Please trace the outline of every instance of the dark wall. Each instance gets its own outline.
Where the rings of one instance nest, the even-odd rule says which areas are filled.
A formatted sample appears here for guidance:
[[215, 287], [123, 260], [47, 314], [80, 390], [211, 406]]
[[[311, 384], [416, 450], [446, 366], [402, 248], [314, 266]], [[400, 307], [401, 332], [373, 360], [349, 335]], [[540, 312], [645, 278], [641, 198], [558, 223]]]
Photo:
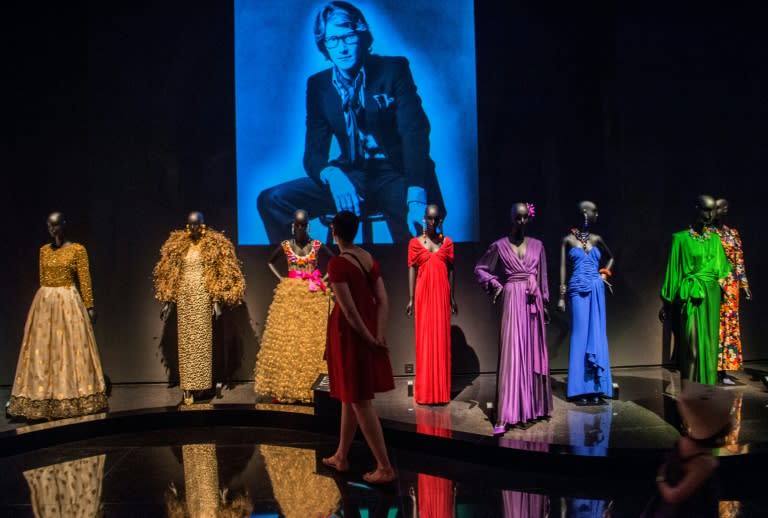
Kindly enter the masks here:
[[[495, 371], [498, 313], [472, 279], [472, 265], [490, 242], [507, 232], [508, 208], [515, 201], [535, 201], [538, 214], [530, 233], [544, 241], [549, 258], [550, 288], [556, 294], [560, 239], [577, 220], [576, 202], [590, 198], [600, 206], [599, 230], [616, 256], [615, 295], [608, 299], [609, 338], [613, 365], [659, 364], [666, 360], [657, 319], [658, 295], [671, 232], [687, 227], [694, 196], [704, 191], [731, 199], [732, 221], [744, 237], [748, 272], [756, 298], [743, 311], [745, 358], [768, 358], [767, 323], [761, 319], [768, 289], [758, 267], [766, 262], [766, 244], [761, 240], [758, 211], [766, 194], [761, 175], [766, 165], [766, 40], [756, 12], [678, 17], [673, 12], [638, 17], [599, 2], [576, 13], [543, 14], [518, 4], [480, 2], [477, 11], [478, 95], [482, 242], [457, 247], [457, 287], [460, 312], [454, 321], [456, 371]], [[9, 11], [12, 27], [3, 54], [8, 86], [8, 133], [4, 140], [2, 196], [5, 220], [0, 269], [5, 302], [0, 307], [0, 384], [11, 383], [27, 310], [37, 285], [37, 248], [46, 241], [45, 216], [54, 209], [68, 214], [72, 238], [89, 247], [98, 313], [96, 332], [105, 370], [114, 382], [166, 380], [161, 354], [163, 327], [151, 290], [151, 273], [159, 248], [171, 229], [182, 227], [187, 211], [202, 209], [210, 225], [235, 237], [234, 111], [231, 6], [226, 2], [171, 2], [84, 3]], [[235, 362], [239, 380], [251, 377], [260, 333], [275, 282], [265, 265], [269, 248], [239, 248], [248, 282], [246, 306], [225, 316], [222, 334], [242, 348]], [[403, 247], [376, 248], [393, 303], [389, 332], [396, 375], [413, 359], [412, 324], [403, 313], [408, 288]], [[549, 331], [552, 367], [567, 367], [567, 316], [555, 314]]]

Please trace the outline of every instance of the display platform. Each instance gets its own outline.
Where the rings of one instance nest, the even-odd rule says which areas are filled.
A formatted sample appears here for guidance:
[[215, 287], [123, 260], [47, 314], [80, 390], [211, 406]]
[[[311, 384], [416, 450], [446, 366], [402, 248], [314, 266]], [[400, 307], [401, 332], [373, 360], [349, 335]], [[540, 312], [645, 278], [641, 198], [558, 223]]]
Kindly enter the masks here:
[[[614, 369], [614, 379], [620, 387], [620, 397], [596, 406], [577, 406], [564, 398], [565, 373], [553, 374], [554, 412], [550, 419], [511, 429], [502, 436], [493, 436], [488, 417], [492, 410], [495, 376], [491, 374], [454, 378], [454, 396], [450, 404], [439, 406], [417, 406], [409, 395], [410, 378], [397, 378], [395, 390], [378, 396], [374, 403], [381, 417], [388, 445], [408, 454], [443, 459], [449, 474], [452, 462], [519, 472], [527, 484], [536, 485], [539, 479], [560, 479], [571, 488], [592, 487], [598, 478], [600, 484], [627, 483], [645, 484], [653, 480], [657, 468], [678, 437], [679, 419], [673, 397], [680, 388], [678, 373], [660, 367]], [[181, 405], [180, 389], [159, 384], [112, 386], [109, 412], [75, 419], [36, 423], [2, 422], [0, 457], [28, 454], [43, 448], [64, 447], [67, 443], [132, 433], [165, 433], [178, 429], [263, 429], [318, 433], [335, 440], [339, 419], [331, 413], [317, 412], [312, 405], [283, 405], [257, 401], [251, 383], [242, 383], [223, 391], [221, 396], [187, 406]], [[725, 446], [716, 450], [727, 491], [740, 493], [752, 491], [758, 482], [751, 474], [763, 467], [768, 457], [768, 392], [760, 380], [753, 380], [747, 373], [735, 373], [734, 384], [725, 389], [735, 392], [734, 414], [736, 425]], [[7, 399], [7, 388], [0, 396]]]

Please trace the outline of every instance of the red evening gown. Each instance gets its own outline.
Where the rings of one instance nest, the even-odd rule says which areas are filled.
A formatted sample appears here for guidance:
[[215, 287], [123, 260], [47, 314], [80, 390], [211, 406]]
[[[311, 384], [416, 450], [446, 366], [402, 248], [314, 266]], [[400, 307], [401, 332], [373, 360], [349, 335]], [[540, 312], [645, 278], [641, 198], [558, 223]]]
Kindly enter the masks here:
[[408, 265], [418, 267], [414, 303], [415, 321], [416, 372], [414, 387], [414, 397], [418, 404], [442, 404], [450, 402], [451, 376], [451, 341], [450, 336], [451, 324], [450, 287], [447, 270], [454, 259], [454, 249], [452, 240], [446, 236], [439, 250], [432, 252], [427, 249], [418, 238], [412, 238], [409, 243], [408, 258]]
[[[344, 315], [339, 304], [335, 304], [328, 321], [326, 356], [328, 366], [330, 395], [346, 403], [352, 403], [373, 399], [375, 393], [394, 389], [394, 382], [388, 351], [373, 348], [352, 328]], [[380, 266], [375, 260], [370, 271], [365, 273], [344, 257], [332, 257], [328, 265], [329, 283], [347, 283], [358, 311], [370, 332], [375, 336], [377, 331], [377, 305], [373, 290], [376, 281], [380, 275]]]

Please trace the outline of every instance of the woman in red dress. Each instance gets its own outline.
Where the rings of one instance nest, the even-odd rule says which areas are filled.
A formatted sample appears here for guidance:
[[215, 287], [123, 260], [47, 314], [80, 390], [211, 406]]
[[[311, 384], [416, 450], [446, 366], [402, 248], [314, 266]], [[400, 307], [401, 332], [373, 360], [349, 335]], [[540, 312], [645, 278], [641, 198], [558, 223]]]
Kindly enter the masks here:
[[335, 216], [331, 225], [333, 236], [340, 250], [339, 256], [331, 258], [328, 265], [328, 276], [336, 301], [328, 322], [326, 355], [331, 397], [341, 400], [341, 420], [339, 444], [335, 453], [330, 457], [321, 459], [324, 464], [342, 472], [349, 469], [348, 452], [359, 425], [377, 463], [376, 469], [364, 475], [362, 479], [371, 484], [389, 483], [396, 479], [396, 474], [388, 457], [381, 425], [372, 403], [375, 393], [394, 389], [393, 376], [384, 331], [388, 314], [388, 301], [378, 262], [367, 252], [353, 244], [359, 223], [358, 217], [348, 211], [341, 211]]
[[457, 313], [453, 287], [454, 274], [453, 269], [454, 249], [452, 240], [437, 231], [441, 224], [439, 206], [429, 205], [425, 211], [423, 236], [410, 239], [408, 253], [409, 277], [409, 301], [405, 310], [410, 317], [414, 313], [415, 304], [415, 327], [416, 371], [414, 393], [415, 401], [420, 404], [445, 404], [450, 402], [451, 378], [451, 313]]

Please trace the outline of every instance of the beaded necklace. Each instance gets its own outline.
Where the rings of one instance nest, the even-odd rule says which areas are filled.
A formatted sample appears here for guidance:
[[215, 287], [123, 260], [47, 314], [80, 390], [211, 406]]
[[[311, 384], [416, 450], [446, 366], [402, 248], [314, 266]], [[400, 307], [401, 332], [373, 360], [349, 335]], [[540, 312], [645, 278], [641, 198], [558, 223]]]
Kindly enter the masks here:
[[315, 265], [317, 256], [317, 252], [321, 245], [319, 241], [315, 240], [309, 240], [312, 246], [309, 252], [305, 255], [298, 255], [293, 249], [290, 241], [285, 241], [282, 243], [282, 247], [290, 267], [293, 266], [304, 267], [308, 265]]
[[711, 231], [709, 227], [704, 227], [703, 231], [701, 234], [695, 231], [692, 226], [688, 228], [690, 237], [696, 241], [704, 242], [708, 240], [710, 236]]
[[589, 242], [590, 237], [590, 233], [587, 231], [583, 231], [583, 232], [576, 228], [571, 228], [571, 232], [574, 237], [581, 242], [582, 247], [585, 252], [587, 252], [587, 246]]

